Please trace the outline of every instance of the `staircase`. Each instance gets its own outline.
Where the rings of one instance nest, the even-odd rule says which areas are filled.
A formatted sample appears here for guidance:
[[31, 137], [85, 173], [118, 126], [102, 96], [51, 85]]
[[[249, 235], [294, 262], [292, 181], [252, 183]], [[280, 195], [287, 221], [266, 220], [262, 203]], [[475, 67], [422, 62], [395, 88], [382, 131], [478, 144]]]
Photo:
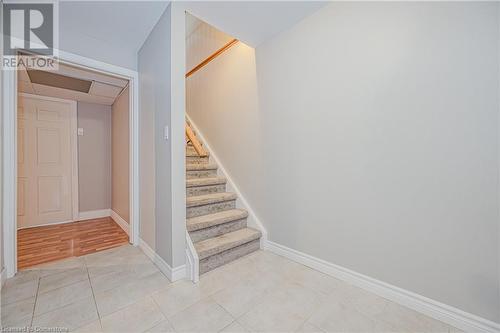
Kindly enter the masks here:
[[210, 162], [209, 153], [205, 151], [188, 125], [185, 132], [191, 131], [186, 148], [186, 222], [188, 231], [199, 258], [199, 273], [202, 274], [259, 249], [261, 232], [257, 230], [247, 227], [247, 220], [248, 212], [243, 209], [236, 209], [237, 194], [226, 192], [226, 179], [217, 174], [217, 165]]

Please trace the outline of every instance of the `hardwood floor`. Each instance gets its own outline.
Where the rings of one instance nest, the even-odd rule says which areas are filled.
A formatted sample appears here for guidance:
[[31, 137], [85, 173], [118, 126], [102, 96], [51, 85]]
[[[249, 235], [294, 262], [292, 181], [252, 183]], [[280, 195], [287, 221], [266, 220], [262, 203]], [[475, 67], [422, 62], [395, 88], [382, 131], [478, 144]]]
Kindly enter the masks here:
[[80, 256], [104, 250], [128, 243], [128, 235], [122, 230], [118, 224], [109, 217], [102, 218], [70, 223], [24, 229], [18, 230], [17, 235], [18, 263], [18, 270], [48, 262], [76, 256]]

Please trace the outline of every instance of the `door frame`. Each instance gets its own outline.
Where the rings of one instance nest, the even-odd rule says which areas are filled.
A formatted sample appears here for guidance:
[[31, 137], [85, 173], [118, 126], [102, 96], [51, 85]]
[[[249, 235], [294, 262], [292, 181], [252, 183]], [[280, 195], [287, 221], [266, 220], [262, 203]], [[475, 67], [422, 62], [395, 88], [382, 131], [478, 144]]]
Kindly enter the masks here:
[[[43, 225], [48, 225], [66, 223], [79, 220], [79, 195], [78, 172], [78, 148], [77, 125], [77, 102], [73, 100], [64, 99], [26, 93], [17, 93], [16, 103], [19, 97], [23, 97], [28, 98], [45, 101], [51, 101], [70, 104], [70, 138], [71, 160], [71, 177], [72, 185], [71, 183], [72, 203], [72, 220], [68, 221], [63, 221], [55, 223], [45, 224]], [[18, 111], [16, 106], [16, 149], [17, 147], [17, 115]], [[17, 179], [17, 149], [16, 152], [16, 158], [15, 162], [16, 166], [16, 177]], [[17, 223], [17, 212], [16, 215], [16, 230], [19, 230]], [[17, 190], [17, 184], [18, 180], [16, 179], [16, 192]], [[25, 228], [38, 227], [36, 226], [30, 226]], [[16, 202], [17, 200], [17, 192], [16, 194]], [[42, 224], [37, 226], [43, 226]]]
[[[13, 70], [3, 71], [3, 120], [2, 124], [3, 136], [3, 148], [2, 152], [3, 168], [3, 182], [2, 186], [3, 200], [3, 250], [5, 261], [5, 273], [7, 278], [14, 276], [17, 271], [17, 97], [18, 93], [17, 84], [17, 71]], [[139, 106], [139, 77], [137, 71], [114, 65], [60, 50], [57, 60], [61, 63], [129, 80], [129, 191], [129, 211], [130, 215], [129, 228], [129, 241], [135, 246], [139, 246], [139, 137], [138, 133], [139, 126], [138, 122]]]

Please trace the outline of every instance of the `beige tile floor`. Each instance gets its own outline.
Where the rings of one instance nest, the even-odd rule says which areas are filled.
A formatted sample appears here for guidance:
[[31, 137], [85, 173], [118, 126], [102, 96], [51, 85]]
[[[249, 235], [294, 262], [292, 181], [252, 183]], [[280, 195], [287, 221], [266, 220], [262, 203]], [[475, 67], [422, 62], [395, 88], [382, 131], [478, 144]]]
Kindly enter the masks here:
[[69, 259], [22, 272], [7, 281], [2, 291], [1, 304], [1, 314], [2, 326], [12, 326], [65, 327], [71, 331], [84, 332], [457, 332], [452, 327], [355, 287], [268, 252], [259, 251], [204, 275], [196, 285], [186, 280], [171, 283], [138, 248], [127, 245], [118, 248], [82, 257]]

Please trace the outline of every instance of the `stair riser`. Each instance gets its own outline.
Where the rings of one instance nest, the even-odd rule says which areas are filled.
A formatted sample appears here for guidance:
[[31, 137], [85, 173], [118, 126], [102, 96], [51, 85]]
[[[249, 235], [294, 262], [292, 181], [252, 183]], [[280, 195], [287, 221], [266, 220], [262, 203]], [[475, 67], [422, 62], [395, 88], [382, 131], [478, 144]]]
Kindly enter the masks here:
[[[194, 156], [198, 157], [200, 156], [196, 150], [195, 150], [193, 146], [188, 146], [185, 151], [186, 156]], [[209, 155], [209, 152], [204, 148], [203, 148], [207, 155]]]
[[186, 164], [208, 164], [209, 162], [209, 158], [207, 157], [198, 157], [186, 156]]
[[188, 197], [216, 193], [220, 193], [225, 192], [225, 184], [218, 184], [220, 185], [216, 185], [202, 186], [186, 188], [186, 194]]
[[215, 170], [202, 170], [190, 171], [186, 171], [186, 177], [187, 179], [198, 178], [202, 178], [213, 177], [217, 176], [217, 170], [213, 169]]
[[257, 250], [260, 248], [260, 240], [256, 238], [256, 240], [249, 242], [231, 249], [209, 257], [204, 259], [200, 260], [199, 265], [199, 269], [200, 275], [214, 269], [225, 264]]
[[219, 236], [223, 234], [245, 228], [247, 225], [246, 218], [244, 219], [238, 220], [206, 228], [195, 231], [189, 233], [191, 239], [194, 243], [210, 238]]
[[235, 200], [231, 200], [227, 201], [211, 204], [200, 206], [191, 207], [187, 208], [186, 213], [186, 217], [189, 218], [204, 215], [210, 214], [222, 211], [237, 208], [235, 207], [236, 205]]

